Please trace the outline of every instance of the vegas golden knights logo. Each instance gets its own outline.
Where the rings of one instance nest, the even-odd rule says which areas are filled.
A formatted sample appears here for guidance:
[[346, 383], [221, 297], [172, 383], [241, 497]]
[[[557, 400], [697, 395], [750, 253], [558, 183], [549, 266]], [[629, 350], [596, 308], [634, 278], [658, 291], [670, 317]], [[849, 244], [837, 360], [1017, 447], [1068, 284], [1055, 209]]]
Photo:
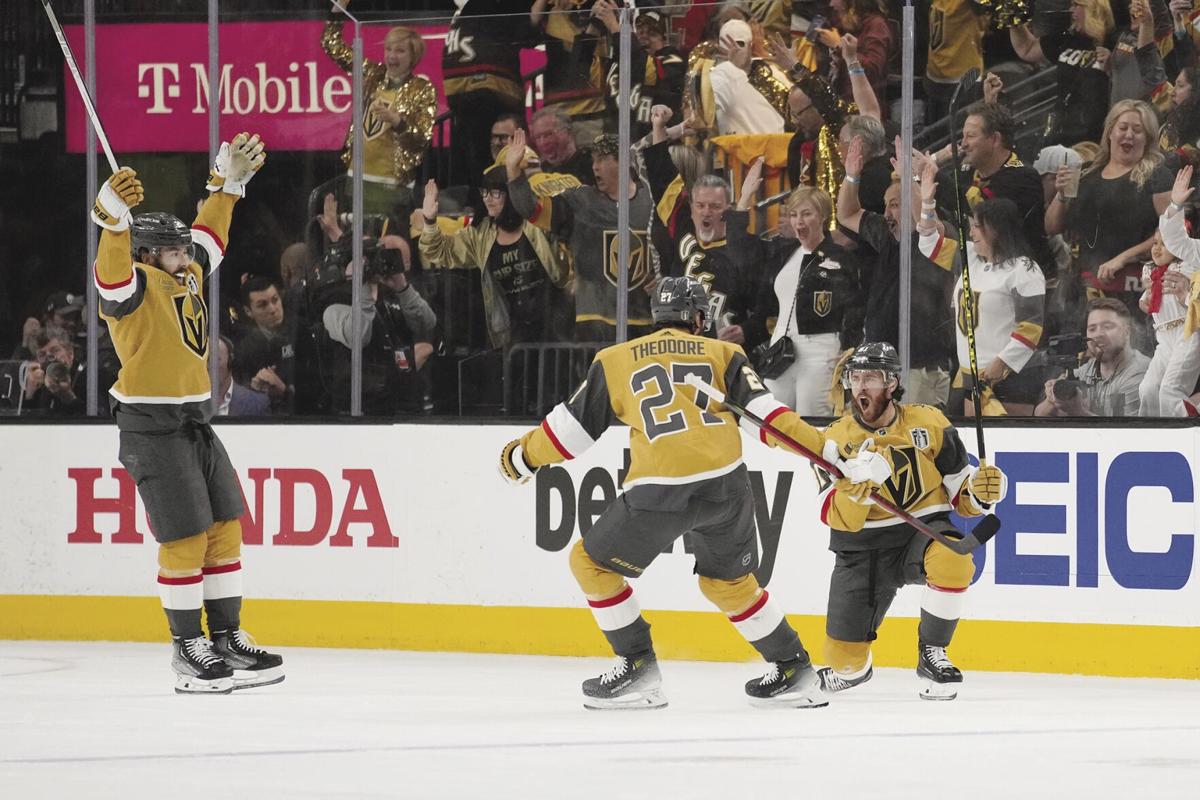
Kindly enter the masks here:
[[813, 293], [813, 309], [816, 314], [821, 317], [825, 317], [830, 313], [832, 306], [832, 291], [817, 291]]
[[890, 452], [893, 469], [892, 474], [885, 484], [895, 504], [904, 510], [923, 496], [923, 488], [917, 451], [914, 447], [891, 447]]
[[[650, 272], [645, 239], [646, 231], [630, 230], [629, 270], [628, 287], [630, 291], [640, 287], [647, 281]], [[604, 230], [604, 275], [613, 286], [618, 286], [619, 266], [619, 241], [618, 232], [614, 230]]]
[[[960, 289], [958, 300], [958, 317], [957, 322], [959, 331], [965, 335], [968, 333], [968, 328], [966, 312], [966, 294], [965, 289]], [[971, 308], [972, 318], [977, 329], [979, 319], [979, 303], [980, 293], [973, 291]]]
[[[364, 138], [369, 141], [378, 137], [392, 128], [382, 118], [374, 107], [374, 103], [369, 101], [370, 103], [364, 112], [363, 121], [363, 126]], [[385, 94], [382, 96], [376, 94], [376, 99], [386, 101], [390, 109], [392, 98]]]
[[199, 292], [190, 292], [172, 298], [175, 308], [183, 342], [193, 353], [202, 358], [206, 357], [208, 350], [208, 316], [207, 307], [203, 297]]

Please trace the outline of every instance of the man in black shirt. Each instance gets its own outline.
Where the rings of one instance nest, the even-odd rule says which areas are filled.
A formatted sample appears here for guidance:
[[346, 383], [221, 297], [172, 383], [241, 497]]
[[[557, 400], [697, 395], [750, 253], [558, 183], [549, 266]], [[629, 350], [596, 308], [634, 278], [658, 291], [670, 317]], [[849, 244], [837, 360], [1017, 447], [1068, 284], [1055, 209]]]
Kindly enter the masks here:
[[[878, 255], [874, 260], [864, 259], [862, 263], [862, 284], [867, 290], [864, 341], [884, 341], [899, 347], [900, 231], [900, 181], [893, 182], [885, 194], [885, 212], [881, 215], [863, 209], [858, 199], [858, 187], [864, 162], [861, 141], [856, 138], [849, 147], [845, 158], [846, 176], [838, 196], [837, 209], [839, 224], [858, 234]], [[914, 231], [910, 246], [912, 250], [911, 325], [911, 372], [906, 383], [906, 400], [944, 407], [949, 391], [949, 369], [954, 354], [955, 336], [950, 307], [952, 268], [958, 248], [948, 235], [930, 259], [918, 249], [918, 237]]]
[[[1033, 168], [1022, 163], [1013, 150], [1014, 123], [1009, 113], [1000, 104], [978, 103], [968, 108], [963, 124], [960, 154], [964, 171], [958, 182], [963, 213], [984, 200], [995, 198], [1007, 198], [1015, 204], [1023, 219], [1023, 232], [1043, 273], [1051, 277], [1054, 273], [1054, 260], [1047, 241], [1044, 222], [1044, 202], [1041, 178]], [[939, 204], [946, 212], [948, 218], [955, 219], [954, 177], [949, 173], [950, 165], [939, 178]]]
[[269, 395], [274, 413], [293, 413], [295, 397], [295, 352], [297, 315], [287, 315], [277, 283], [273, 279], [255, 275], [246, 279], [241, 288], [241, 298], [247, 325], [237, 344], [237, 380], [255, 390]]
[[742, 325], [750, 313], [755, 291], [738, 256], [749, 254], [744, 247], [740, 251], [727, 245], [725, 215], [731, 208], [728, 184], [716, 175], [704, 175], [690, 187], [686, 187], [669, 154], [670, 139], [667, 124], [673, 113], [670, 107], [659, 105], [651, 110], [653, 144], [642, 151], [646, 173], [655, 207], [651, 229], [651, 240], [661, 260], [660, 273], [665, 276], [693, 276], [705, 286], [709, 300], [709, 311], [705, 318], [714, 324], [719, 338], [739, 344], [746, 344]]

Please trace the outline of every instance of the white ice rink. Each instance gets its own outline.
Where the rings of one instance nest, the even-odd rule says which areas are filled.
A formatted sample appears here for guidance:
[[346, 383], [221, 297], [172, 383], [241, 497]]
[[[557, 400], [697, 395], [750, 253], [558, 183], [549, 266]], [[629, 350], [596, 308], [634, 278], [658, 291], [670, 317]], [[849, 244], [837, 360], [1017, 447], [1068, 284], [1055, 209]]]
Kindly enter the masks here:
[[665, 662], [661, 664], [670, 708], [660, 711], [590, 713], [581, 709], [578, 683], [609, 664], [599, 659], [416, 653], [384, 651], [284, 649], [289, 678], [281, 685], [216, 697], [175, 696], [164, 645], [0, 641], [0, 798], [22, 798], [462, 798], [501, 800], [508, 798], [710, 798], [758, 800], [816, 798], [916, 798], [946, 800], [985, 798], [1200, 798], [1200, 682], [970, 672], [959, 700], [941, 704], [918, 699], [915, 674], [907, 670], [879, 670], [872, 682], [818, 710], [756, 710], [744, 703], [740, 684], [761, 671], [760, 664]]

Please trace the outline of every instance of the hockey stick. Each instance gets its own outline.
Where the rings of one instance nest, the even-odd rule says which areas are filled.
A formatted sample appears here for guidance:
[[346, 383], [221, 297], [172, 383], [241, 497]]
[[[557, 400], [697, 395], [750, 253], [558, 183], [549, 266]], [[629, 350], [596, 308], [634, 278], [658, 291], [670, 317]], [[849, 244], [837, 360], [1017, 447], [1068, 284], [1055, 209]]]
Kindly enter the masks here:
[[[967, 554], [988, 541], [999, 531], [999, 520], [993, 515], [988, 515], [969, 533], [960, 540], [950, 538], [926, 525], [923, 521], [903, 510], [876, 492], [872, 492], [871, 499], [878, 505], [932, 540], [959, 554]], [[797, 453], [827, 471], [836, 478], [845, 477], [836, 465], [810, 450], [785, 433], [733, 401], [729, 400], [726, 395], [694, 374], [687, 374], [683, 380], [713, 400], [724, 405], [736, 414], [775, 437]]]
[[81, 96], [91, 122], [113, 172], [117, 172], [119, 167], [111, 148], [95, 107], [63, 31], [50, 4], [50, 0], [42, 0], [42, 4]]
[[950, 100], [951, 140], [951, 166], [954, 179], [955, 209], [955, 221], [960, 255], [963, 265], [962, 270], [965, 322], [970, 372], [972, 381], [971, 394], [973, 404], [978, 447], [978, 457], [981, 463], [986, 459], [986, 452], [982, 422], [982, 401], [977, 362], [975, 336], [974, 299], [970, 282], [970, 270], [967, 255], [962, 208], [962, 195], [960, 184], [961, 163], [955, 124], [958, 111], [957, 104], [959, 94], [965, 85], [970, 85], [979, 80], [980, 72], [978, 68], [972, 67], [960, 80], [956, 86]]

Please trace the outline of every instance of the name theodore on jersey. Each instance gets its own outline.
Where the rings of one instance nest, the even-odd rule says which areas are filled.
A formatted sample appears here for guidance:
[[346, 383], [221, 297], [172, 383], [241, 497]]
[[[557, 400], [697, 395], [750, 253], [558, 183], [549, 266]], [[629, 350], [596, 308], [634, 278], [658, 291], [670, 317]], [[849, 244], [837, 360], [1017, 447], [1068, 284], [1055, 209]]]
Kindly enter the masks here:
[[682, 340], [662, 339], [633, 345], [631, 349], [634, 359], [640, 359], [664, 354], [681, 355], [689, 355], [704, 356], [703, 342]]

